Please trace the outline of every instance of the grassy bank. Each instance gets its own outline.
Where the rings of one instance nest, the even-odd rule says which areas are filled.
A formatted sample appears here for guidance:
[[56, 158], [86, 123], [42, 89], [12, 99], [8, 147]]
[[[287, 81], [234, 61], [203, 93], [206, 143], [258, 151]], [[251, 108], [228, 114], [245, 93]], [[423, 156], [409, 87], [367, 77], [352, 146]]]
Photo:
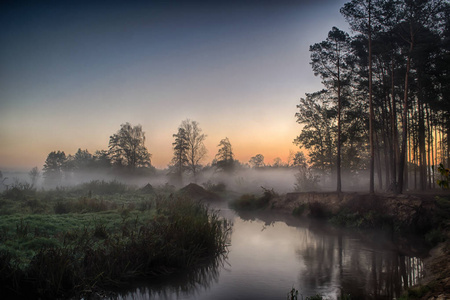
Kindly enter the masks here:
[[47, 192], [26, 191], [22, 190], [4, 192], [0, 199], [0, 288], [10, 297], [35, 298], [54, 298], [71, 296], [88, 291], [116, 286], [132, 278], [143, 276], [156, 276], [194, 267], [209, 259], [220, 256], [226, 251], [229, 226], [201, 203], [182, 198], [166, 196], [163, 192], [152, 194], [143, 194], [136, 190], [122, 189], [121, 193], [93, 192], [93, 188], [84, 191], [85, 196], [79, 196], [84, 192], [79, 189], [56, 190]]

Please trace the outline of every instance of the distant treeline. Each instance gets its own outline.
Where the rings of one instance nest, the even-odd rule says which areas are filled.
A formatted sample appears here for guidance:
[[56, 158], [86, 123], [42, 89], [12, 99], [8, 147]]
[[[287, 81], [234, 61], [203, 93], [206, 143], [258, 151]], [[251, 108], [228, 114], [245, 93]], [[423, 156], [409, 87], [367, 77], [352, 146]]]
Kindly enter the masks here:
[[[206, 150], [203, 142], [207, 136], [203, 133], [197, 122], [187, 119], [181, 123], [177, 133], [173, 134], [173, 158], [165, 170], [156, 170], [151, 163], [151, 155], [145, 144], [145, 133], [140, 125], [133, 126], [128, 123], [122, 124], [118, 132], [110, 136], [108, 150], [97, 150], [93, 154], [86, 150], [80, 149], [73, 155], [60, 150], [49, 152], [43, 168], [43, 176], [46, 184], [51, 186], [60, 185], [63, 179], [69, 179], [74, 175], [89, 172], [100, 172], [104, 174], [118, 175], [147, 176], [163, 172], [167, 175], [172, 183], [181, 183], [183, 176], [188, 176], [195, 181], [200, 172], [207, 171], [212, 169], [216, 172], [222, 172], [230, 174], [239, 169], [246, 168], [279, 168], [298, 167], [303, 168], [307, 166], [306, 158], [302, 152], [290, 153], [286, 164], [278, 157], [274, 159], [273, 164], [265, 164], [263, 154], [258, 154], [251, 158], [248, 163], [242, 163], [235, 159], [231, 143], [227, 137], [219, 141], [217, 154], [210, 164], [203, 166]], [[29, 174], [34, 186], [39, 175], [38, 168], [34, 168]]]

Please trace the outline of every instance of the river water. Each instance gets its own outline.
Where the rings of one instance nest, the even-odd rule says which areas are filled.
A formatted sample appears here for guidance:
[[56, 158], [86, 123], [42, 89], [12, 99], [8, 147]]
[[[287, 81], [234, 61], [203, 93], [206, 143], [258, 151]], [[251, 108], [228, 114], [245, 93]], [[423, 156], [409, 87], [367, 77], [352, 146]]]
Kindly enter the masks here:
[[426, 253], [422, 242], [416, 240], [396, 237], [391, 234], [370, 231], [360, 232], [335, 228], [326, 223], [308, 219], [300, 219], [284, 215], [246, 213], [239, 215], [228, 209], [222, 209], [221, 214], [233, 223], [231, 242], [227, 256], [195, 271], [167, 278], [158, 282], [138, 282], [127, 291], [120, 294], [113, 299], [227, 299], [286, 299], [289, 291], [295, 287], [304, 298], [320, 294], [329, 299], [335, 299], [343, 293], [351, 295], [351, 299], [392, 299], [399, 296], [404, 288], [415, 284], [423, 274], [423, 263], [421, 257]]

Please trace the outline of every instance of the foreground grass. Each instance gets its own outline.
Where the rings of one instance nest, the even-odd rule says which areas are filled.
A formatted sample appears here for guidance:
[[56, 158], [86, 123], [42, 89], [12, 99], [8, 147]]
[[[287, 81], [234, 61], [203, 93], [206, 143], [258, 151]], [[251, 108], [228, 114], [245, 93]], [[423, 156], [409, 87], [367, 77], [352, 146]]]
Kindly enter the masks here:
[[[134, 195], [136, 201], [124, 201], [125, 195], [112, 195], [100, 199], [94, 196], [77, 198], [67, 193], [50, 199], [38, 194], [23, 195], [18, 199], [14, 199], [4, 194], [0, 201], [0, 210], [4, 210], [0, 222], [0, 289], [11, 297], [34, 298], [50, 298], [67, 297], [98, 288], [110, 288], [137, 276], [155, 276], [193, 267], [209, 259], [214, 259], [226, 251], [229, 226], [201, 203], [182, 198]], [[31, 201], [38, 210], [27, 209]], [[11, 213], [5, 215], [5, 208]], [[19, 213], [21, 209], [27, 213]]]

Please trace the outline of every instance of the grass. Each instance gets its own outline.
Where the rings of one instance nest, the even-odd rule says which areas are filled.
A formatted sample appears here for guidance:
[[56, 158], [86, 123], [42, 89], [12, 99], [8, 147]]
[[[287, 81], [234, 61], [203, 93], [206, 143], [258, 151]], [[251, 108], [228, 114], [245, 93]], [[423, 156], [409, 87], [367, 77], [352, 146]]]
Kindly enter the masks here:
[[[5, 290], [5, 295], [16, 298], [43, 298], [50, 299], [73, 296], [85, 290], [113, 287], [132, 278], [143, 276], [156, 276], [191, 268], [201, 264], [206, 260], [215, 259], [226, 252], [230, 226], [202, 204], [188, 199], [158, 195], [142, 195], [135, 191], [129, 191], [123, 194], [112, 194], [99, 197], [88, 191], [86, 196], [74, 196], [74, 192], [81, 194], [80, 187], [70, 189], [26, 194], [19, 190], [12, 195], [4, 193], [0, 199], [0, 210], [2, 214], [0, 221], [0, 289]], [[94, 182], [91, 186], [106, 186], [101, 182]]]

